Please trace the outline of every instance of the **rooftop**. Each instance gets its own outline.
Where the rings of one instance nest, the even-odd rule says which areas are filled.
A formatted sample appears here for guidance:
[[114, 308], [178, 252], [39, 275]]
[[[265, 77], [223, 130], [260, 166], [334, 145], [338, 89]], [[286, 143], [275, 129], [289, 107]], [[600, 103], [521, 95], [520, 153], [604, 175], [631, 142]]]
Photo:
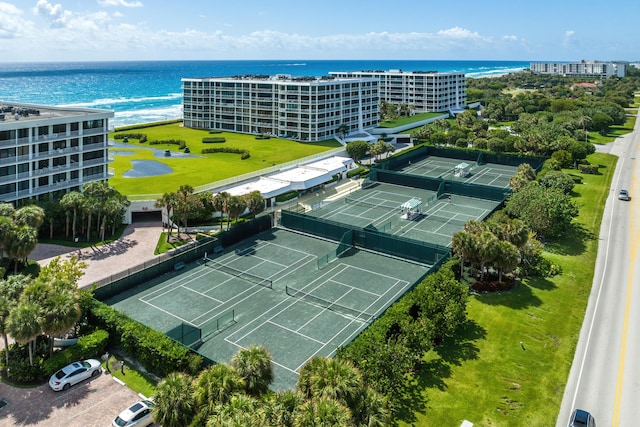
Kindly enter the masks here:
[[64, 107], [60, 107], [0, 101], [0, 124], [5, 123], [11, 123], [21, 121], [38, 120], [65, 117], [81, 116], [93, 113], [113, 113], [109, 110], [90, 109], [86, 108]]

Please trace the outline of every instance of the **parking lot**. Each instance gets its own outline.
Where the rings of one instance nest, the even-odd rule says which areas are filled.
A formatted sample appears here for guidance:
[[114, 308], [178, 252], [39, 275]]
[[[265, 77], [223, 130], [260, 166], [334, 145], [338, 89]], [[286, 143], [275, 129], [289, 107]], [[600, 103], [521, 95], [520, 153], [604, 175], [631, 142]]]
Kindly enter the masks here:
[[137, 394], [119, 383], [110, 375], [104, 372], [98, 376], [75, 385], [67, 391], [55, 392], [51, 390], [47, 384], [32, 388], [14, 388], [0, 382], [0, 398], [8, 403], [0, 409], [0, 426], [55, 426], [78, 427], [104, 427], [111, 426], [111, 422], [122, 410], [141, 398]]

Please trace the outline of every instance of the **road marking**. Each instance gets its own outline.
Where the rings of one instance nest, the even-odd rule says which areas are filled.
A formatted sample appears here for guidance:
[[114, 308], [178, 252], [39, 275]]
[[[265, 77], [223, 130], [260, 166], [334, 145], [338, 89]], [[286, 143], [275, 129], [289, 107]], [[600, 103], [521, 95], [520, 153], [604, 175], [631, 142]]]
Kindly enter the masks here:
[[[634, 209], [635, 203], [630, 203], [630, 265], [628, 276], [627, 292], [625, 299], [625, 308], [620, 349], [620, 355], [613, 412], [612, 423], [612, 427], [618, 427], [620, 420], [620, 408], [622, 397], [628, 333], [630, 311], [633, 283], [633, 279], [635, 272], [635, 263], [638, 253], [638, 233], [636, 229]], [[637, 164], [634, 159], [634, 165], [632, 177], [632, 189], [631, 194], [633, 195], [636, 189], [637, 175]], [[633, 196], [631, 202], [634, 201]]]

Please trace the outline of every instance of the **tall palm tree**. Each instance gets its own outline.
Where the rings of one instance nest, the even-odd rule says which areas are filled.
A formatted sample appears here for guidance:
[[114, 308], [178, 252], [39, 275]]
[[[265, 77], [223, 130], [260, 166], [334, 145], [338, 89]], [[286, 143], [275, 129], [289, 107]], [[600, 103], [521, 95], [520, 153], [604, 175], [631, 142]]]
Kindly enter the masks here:
[[195, 403], [192, 396], [192, 381], [191, 377], [183, 373], [172, 373], [167, 376], [159, 383], [154, 396], [154, 406], [152, 410], [153, 419], [159, 424], [165, 427], [183, 427], [189, 425], [195, 413]]
[[7, 331], [7, 324], [9, 316], [15, 305], [15, 301], [13, 301], [6, 295], [0, 291], [0, 333], [2, 333], [4, 343], [6, 362], [6, 366], [9, 367], [9, 345]]
[[228, 202], [230, 197], [231, 197], [229, 193], [223, 191], [216, 194], [213, 199], [212, 203], [215, 210], [221, 214], [221, 222], [227, 212]]
[[459, 255], [460, 261], [460, 275], [462, 276], [464, 270], [464, 266], [465, 262], [471, 260], [473, 256], [476, 252], [475, 243], [475, 239], [469, 232], [461, 231], [456, 233], [452, 237], [452, 243], [451, 241], [453, 252]]
[[167, 237], [167, 242], [169, 242], [172, 230], [173, 229], [172, 222], [173, 211], [178, 202], [176, 193], [164, 193], [160, 199], [156, 200], [155, 207], [164, 209], [166, 213], [167, 217], [167, 226], [168, 230]]
[[14, 273], [17, 273], [18, 261], [22, 260], [25, 261], [30, 253], [34, 250], [37, 244], [37, 230], [34, 228], [27, 225], [15, 225], [11, 231], [12, 237], [8, 247], [6, 248], [7, 254], [14, 262]]
[[40, 316], [41, 310], [35, 303], [29, 302], [21, 302], [11, 312], [8, 317], [7, 326], [8, 333], [20, 344], [27, 344], [29, 354], [30, 366], [33, 366], [33, 352], [36, 337], [41, 333], [41, 329]]
[[198, 408], [201, 413], [204, 412], [204, 419], [207, 419], [209, 415], [213, 414], [217, 405], [227, 403], [233, 394], [244, 391], [244, 381], [236, 371], [226, 364], [216, 364], [202, 371], [194, 381], [193, 390], [193, 396]]
[[45, 215], [44, 209], [38, 206], [34, 205], [29, 205], [21, 208], [17, 210], [14, 214], [14, 219], [16, 224], [21, 225], [27, 225], [33, 228], [37, 229], [44, 223]]
[[294, 418], [294, 427], [342, 427], [351, 425], [352, 414], [348, 408], [336, 401], [328, 398], [319, 398], [309, 400], [299, 407]]
[[232, 217], [236, 223], [239, 216], [245, 211], [247, 207], [245, 202], [243, 198], [238, 196], [231, 196], [227, 203], [227, 211], [228, 215], [227, 230], [230, 226], [230, 221]]
[[77, 215], [79, 210], [82, 206], [85, 198], [83, 194], [77, 191], [71, 191], [63, 196], [60, 203], [65, 209], [71, 209], [73, 213], [72, 224], [72, 237], [75, 242], [76, 236], [76, 231]]
[[12, 231], [14, 227], [13, 221], [12, 217], [6, 216], [0, 216], [0, 258], [4, 257], [6, 249], [11, 241], [12, 239]]
[[66, 291], [61, 292], [50, 292], [43, 304], [42, 327], [43, 332], [49, 336], [50, 342], [50, 352], [53, 352], [53, 341], [55, 337], [71, 329], [80, 318], [82, 312], [79, 301], [79, 296], [76, 292]]
[[268, 387], [272, 383], [274, 376], [271, 353], [266, 347], [258, 345], [252, 345], [246, 349], [241, 349], [231, 358], [231, 365], [243, 379], [245, 384], [245, 389], [249, 395], [258, 396], [268, 391]]
[[254, 218], [265, 209], [265, 200], [259, 191], [256, 190], [244, 196], [245, 202], [250, 213]]

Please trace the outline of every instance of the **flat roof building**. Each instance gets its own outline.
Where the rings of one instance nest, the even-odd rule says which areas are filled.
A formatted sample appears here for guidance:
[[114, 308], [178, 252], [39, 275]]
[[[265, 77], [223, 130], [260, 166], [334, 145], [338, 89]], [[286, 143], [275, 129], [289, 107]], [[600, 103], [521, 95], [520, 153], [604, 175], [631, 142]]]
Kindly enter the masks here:
[[435, 112], [464, 109], [466, 102], [466, 81], [465, 74], [461, 72], [409, 71], [404, 71], [396, 69], [386, 71], [374, 70], [343, 72], [329, 72], [330, 75], [341, 78], [373, 78], [380, 81], [380, 100], [397, 105], [402, 104], [413, 106], [414, 112]]
[[340, 79], [336, 78], [294, 77], [287, 75], [265, 76], [261, 74], [231, 77], [182, 78], [184, 127], [219, 130], [252, 134], [263, 134], [303, 141], [319, 141], [332, 138], [338, 134], [373, 128], [379, 124], [379, 80], [371, 78], [358, 78]]
[[111, 160], [108, 155], [108, 139], [109, 119], [114, 117], [113, 111], [95, 109], [56, 107], [0, 101], [0, 202], [14, 202], [25, 199], [37, 199], [46, 194], [61, 196], [68, 191], [79, 189], [88, 182], [105, 180], [110, 176], [108, 166]]
[[567, 77], [580, 77], [604, 79], [611, 77], [626, 77], [626, 63], [616, 62], [589, 61], [583, 60], [579, 62], [530, 62], [530, 68], [531, 72], [541, 74], [548, 74], [561, 75]]

